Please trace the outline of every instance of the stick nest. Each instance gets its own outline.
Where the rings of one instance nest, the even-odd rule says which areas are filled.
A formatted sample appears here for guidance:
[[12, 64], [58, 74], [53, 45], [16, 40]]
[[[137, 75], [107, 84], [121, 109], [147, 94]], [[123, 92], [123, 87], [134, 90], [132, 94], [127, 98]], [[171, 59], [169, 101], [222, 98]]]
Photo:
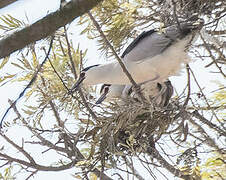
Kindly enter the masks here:
[[129, 101], [122, 105], [115, 103], [103, 108], [102, 117], [99, 117], [97, 124], [92, 130], [87, 132], [85, 138], [91, 137], [97, 143], [100, 148], [101, 155], [105, 153], [110, 154], [116, 154], [121, 153], [125, 154], [138, 153], [146, 153], [148, 147], [154, 147], [155, 142], [159, 140], [162, 135], [166, 133], [168, 128], [175, 120], [175, 116], [178, 112], [178, 108], [174, 108], [177, 106], [170, 104], [165, 108], [155, 107], [151, 104], [148, 106], [143, 104], [139, 102]]

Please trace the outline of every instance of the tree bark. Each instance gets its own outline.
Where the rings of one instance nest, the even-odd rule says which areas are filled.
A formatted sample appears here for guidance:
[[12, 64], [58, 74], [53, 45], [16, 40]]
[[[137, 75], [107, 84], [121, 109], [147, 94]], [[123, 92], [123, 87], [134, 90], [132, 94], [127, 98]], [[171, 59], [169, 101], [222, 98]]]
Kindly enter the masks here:
[[71, 21], [87, 12], [95, 6], [100, 2], [103, 0], [72, 0], [64, 6], [58, 10], [46, 16], [42, 19], [27, 27], [21, 30], [16, 32], [1, 40], [0, 41], [0, 58], [2, 58], [8, 56], [15, 51], [23, 48], [27, 45], [31, 43], [42, 39], [45, 38], [53, 33], [59, 28], [71, 22]]
[[17, 1], [18, 0], [1, 0], [0, 3], [0, 9], [5, 7]]

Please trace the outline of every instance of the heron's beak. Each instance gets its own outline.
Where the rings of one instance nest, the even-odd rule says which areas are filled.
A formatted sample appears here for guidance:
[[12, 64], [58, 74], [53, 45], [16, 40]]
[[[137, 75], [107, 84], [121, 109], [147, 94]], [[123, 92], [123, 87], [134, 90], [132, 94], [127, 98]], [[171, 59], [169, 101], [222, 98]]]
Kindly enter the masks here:
[[85, 77], [85, 73], [81, 73], [78, 80], [77, 81], [73, 86], [71, 89], [71, 92], [77, 91], [80, 84], [84, 81]]
[[106, 98], [108, 92], [104, 92], [99, 98], [96, 102], [95, 104], [101, 104]]
[[99, 99], [97, 100], [95, 104], [99, 104], [103, 102], [106, 98], [109, 91], [109, 87], [105, 87], [103, 92]]

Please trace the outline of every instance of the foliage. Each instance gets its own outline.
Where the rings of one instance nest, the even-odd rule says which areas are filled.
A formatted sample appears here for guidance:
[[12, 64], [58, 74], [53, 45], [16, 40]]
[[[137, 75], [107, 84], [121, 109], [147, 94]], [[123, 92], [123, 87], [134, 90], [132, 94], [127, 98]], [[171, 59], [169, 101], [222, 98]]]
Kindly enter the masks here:
[[[126, 0], [119, 1], [115, 0], [108, 1], [104, 1], [100, 6], [96, 7], [93, 11], [93, 16], [98, 18], [98, 21], [109, 41], [115, 48], [118, 53], [121, 52], [122, 48], [127, 42], [128, 38], [132, 38], [136, 37], [138, 32], [134, 29], [138, 26], [147, 25], [149, 20], [151, 16], [144, 16], [149, 13], [147, 12], [144, 14], [144, 11], [151, 11], [147, 9], [148, 4], [147, 0], [142, 3], [141, 4], [140, 0], [135, 0], [132, 4]], [[91, 39], [97, 38], [101, 51], [106, 53], [106, 55], [111, 56], [113, 55], [109, 48], [101, 36], [98, 32], [93, 24], [89, 19], [88, 15], [83, 15], [85, 16], [80, 17], [80, 21], [77, 23], [80, 25], [86, 24], [86, 26], [81, 33], [83, 34], [87, 34], [87, 37]]]
[[17, 19], [8, 14], [9, 15], [2, 15], [4, 16], [0, 17], [0, 20], [4, 23], [1, 23], [0, 28], [0, 29], [4, 31], [4, 33], [14, 30], [15, 31], [16, 29], [24, 27], [26, 24], [24, 22]]
[[7, 180], [11, 180], [15, 179], [15, 175], [14, 177], [12, 173], [13, 168], [14, 167], [10, 166], [4, 169], [4, 173], [2, 175], [0, 172], [0, 179]]
[[222, 180], [223, 179], [226, 177], [226, 173], [225, 171], [226, 167], [225, 160], [225, 155], [222, 155], [216, 154], [212, 157], [208, 158], [206, 162], [200, 167], [201, 175], [202, 179], [205, 180], [215, 179], [219, 179], [219, 176]]

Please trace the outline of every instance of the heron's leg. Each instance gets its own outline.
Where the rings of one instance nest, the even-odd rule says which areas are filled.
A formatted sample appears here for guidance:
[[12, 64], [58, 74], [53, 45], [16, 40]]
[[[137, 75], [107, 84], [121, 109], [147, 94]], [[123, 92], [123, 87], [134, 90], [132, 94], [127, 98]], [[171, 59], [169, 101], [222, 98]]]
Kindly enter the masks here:
[[161, 107], [166, 107], [168, 105], [169, 101], [173, 94], [173, 92], [174, 90], [172, 85], [170, 81], [169, 80], [163, 83], [164, 84], [160, 84], [156, 85], [159, 87], [159, 92], [157, 96], [156, 95], [155, 100], [156, 104], [157, 104]]
[[[134, 89], [132, 90], [135, 94], [135, 98], [142, 100], [139, 98], [139, 96], [138, 98], [135, 92], [137, 92], [135, 91], [142, 93], [143, 95], [145, 88], [142, 88], [140, 83], [139, 85], [138, 83], [137, 89], [134, 88], [136, 87], [131, 87]], [[145, 98], [146, 98], [146, 97], [145, 96]]]
[[169, 103], [169, 101], [173, 94], [174, 90], [174, 89], [170, 81], [167, 81], [163, 83], [165, 84], [167, 88], [163, 95], [162, 96], [163, 101], [162, 102], [163, 107], [166, 107]]
[[167, 90], [167, 87], [165, 83], [163, 83], [159, 84], [161, 83], [157, 83], [157, 88], [159, 89], [159, 93], [153, 98], [153, 100], [158, 106], [163, 107], [165, 103], [165, 97], [164, 99], [165, 96], [164, 95]]

